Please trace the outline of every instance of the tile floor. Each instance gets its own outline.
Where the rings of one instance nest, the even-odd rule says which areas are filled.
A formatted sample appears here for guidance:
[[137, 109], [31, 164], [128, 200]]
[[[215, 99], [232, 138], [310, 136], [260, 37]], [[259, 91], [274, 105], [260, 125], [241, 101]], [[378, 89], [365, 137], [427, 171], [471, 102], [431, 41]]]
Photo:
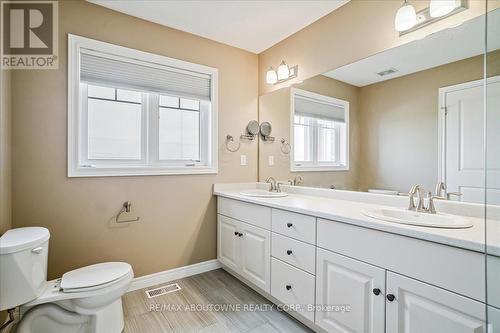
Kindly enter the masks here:
[[[125, 333], [146, 333], [167, 332], [184, 333], [199, 332], [203, 333], [214, 332], [253, 332], [274, 333], [281, 332], [285, 333], [312, 332], [312, 331], [285, 313], [274, 308], [270, 309], [272, 303], [223, 270], [220, 269], [174, 281], [168, 283], [178, 283], [182, 290], [153, 298], [148, 298], [144, 289], [138, 290], [124, 294], [123, 303], [125, 318]], [[261, 311], [236, 311], [235, 306], [242, 306], [258, 305]], [[218, 307], [219, 311], [210, 311], [209, 306]], [[189, 311], [188, 309], [205, 307], [200, 311]], [[224, 312], [219, 309], [226, 306]]]

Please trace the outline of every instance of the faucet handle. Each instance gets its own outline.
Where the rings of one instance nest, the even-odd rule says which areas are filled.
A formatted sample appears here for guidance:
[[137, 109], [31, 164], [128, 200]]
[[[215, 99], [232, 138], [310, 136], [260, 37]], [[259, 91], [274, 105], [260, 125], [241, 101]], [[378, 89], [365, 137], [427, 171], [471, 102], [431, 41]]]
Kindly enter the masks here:
[[286, 185], [286, 183], [284, 182], [279, 181], [277, 182], [276, 183], [276, 192], [281, 193], [281, 185]]
[[432, 214], [436, 214], [436, 208], [435, 210], [434, 200], [447, 200], [447, 198], [443, 196], [434, 195], [433, 196], [431, 192], [428, 192], [427, 199], [428, 197], [428, 202], [426, 210], [427, 212]]
[[451, 200], [451, 196], [461, 197], [464, 194], [457, 192], [448, 192], [450, 193], [446, 193], [446, 198], [447, 200]]

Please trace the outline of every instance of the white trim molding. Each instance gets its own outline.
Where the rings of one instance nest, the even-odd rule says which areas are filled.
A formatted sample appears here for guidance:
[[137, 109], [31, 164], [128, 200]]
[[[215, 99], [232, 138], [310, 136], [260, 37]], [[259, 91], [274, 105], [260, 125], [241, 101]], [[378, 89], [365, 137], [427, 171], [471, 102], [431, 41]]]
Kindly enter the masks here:
[[216, 259], [206, 261], [190, 265], [172, 269], [147, 275], [134, 278], [129, 288], [128, 292], [144, 288], [163, 283], [169, 282], [174, 280], [183, 278], [218, 269], [222, 267], [217, 259]]
[[[350, 134], [349, 109], [350, 104], [349, 101], [344, 100], [292, 87], [290, 91], [290, 144], [292, 148], [290, 155], [290, 171], [292, 172], [339, 171], [349, 171], [350, 151], [350, 144], [349, 140]], [[345, 164], [333, 165], [329, 163], [319, 163], [316, 161], [310, 164], [309, 163], [298, 166], [295, 161], [294, 152], [294, 128], [295, 106], [295, 99], [296, 95], [312, 99], [328, 104], [336, 105], [342, 107], [344, 110], [344, 116], [346, 127], [345, 148]], [[317, 156], [317, 152], [314, 152], [315, 160]], [[337, 150], [340, 151], [341, 147]]]
[[[68, 34], [68, 114], [67, 149], [68, 153], [67, 170], [68, 177], [130, 176], [157, 175], [210, 174], [218, 174], [218, 69], [146, 52], [75, 35]], [[86, 107], [84, 105], [84, 91], [80, 76], [82, 62], [81, 57], [82, 51], [86, 54], [96, 53], [110, 59], [118, 59], [129, 64], [145, 63], [148, 67], [169, 69], [169, 71], [210, 78], [210, 100], [200, 102], [200, 161], [187, 160], [173, 161], [160, 160], [158, 151], [157, 124], [154, 120], [158, 118], [157, 114], [159, 107], [153, 101], [160, 94], [169, 94], [166, 91], [145, 90], [141, 93], [148, 95], [150, 99], [143, 97], [143, 105], [148, 105], [143, 111], [141, 138], [141, 157], [140, 161], [129, 159], [94, 159], [90, 162], [86, 153], [87, 131], [85, 124]], [[181, 93], [174, 95], [181, 97]]]

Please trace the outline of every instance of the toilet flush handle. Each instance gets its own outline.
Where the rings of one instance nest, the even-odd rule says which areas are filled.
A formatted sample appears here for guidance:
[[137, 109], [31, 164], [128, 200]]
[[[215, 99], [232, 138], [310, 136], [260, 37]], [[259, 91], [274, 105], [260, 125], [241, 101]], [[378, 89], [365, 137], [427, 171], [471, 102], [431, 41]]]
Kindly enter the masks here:
[[37, 247], [33, 249], [30, 251], [33, 253], [39, 254], [43, 251], [43, 247]]

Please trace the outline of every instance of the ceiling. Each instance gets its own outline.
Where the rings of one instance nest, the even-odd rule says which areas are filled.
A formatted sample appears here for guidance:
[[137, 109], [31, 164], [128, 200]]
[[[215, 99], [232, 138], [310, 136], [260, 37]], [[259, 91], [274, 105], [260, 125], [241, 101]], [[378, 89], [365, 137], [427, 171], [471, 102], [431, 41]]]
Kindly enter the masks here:
[[[323, 75], [360, 87], [406, 75], [431, 68], [479, 55], [484, 53], [484, 31], [485, 23], [483, 15], [451, 28], [439, 31], [424, 38], [377, 54], [353, 63], [328, 72]], [[500, 8], [488, 13], [488, 36], [498, 36], [500, 24]], [[488, 39], [488, 50], [492, 51], [500, 48], [500, 38], [492, 38]], [[381, 77], [377, 73], [394, 67], [398, 72]]]
[[350, 0], [299, 0], [295, 1], [245, 0], [236, 1], [220, 0], [193, 0], [189, 1], [169, 0], [162, 1], [152, 0], [86, 0], [93, 3], [121, 12], [169, 27], [184, 31], [258, 54], [348, 2]]

